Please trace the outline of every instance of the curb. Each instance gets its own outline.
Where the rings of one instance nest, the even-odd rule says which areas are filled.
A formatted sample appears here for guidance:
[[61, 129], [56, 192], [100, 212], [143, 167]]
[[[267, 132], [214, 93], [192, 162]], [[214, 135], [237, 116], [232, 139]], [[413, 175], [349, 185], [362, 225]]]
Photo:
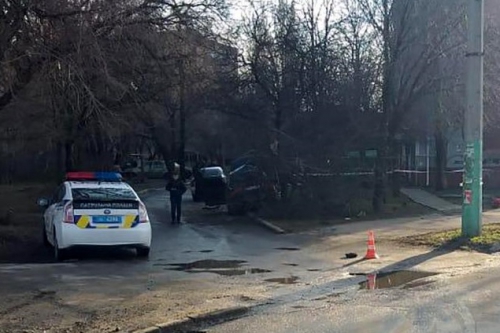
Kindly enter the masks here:
[[250, 217], [257, 221], [258, 223], [274, 232], [280, 234], [282, 234], [287, 233], [283, 229], [275, 225], [270, 222], [263, 219], [253, 214], [249, 214], [249, 218]]
[[454, 207], [452, 208], [448, 208], [439, 210], [439, 212], [443, 214], [444, 215], [457, 215], [461, 214], [462, 210], [462, 208], [460, 207]]
[[186, 318], [187, 319], [176, 320], [160, 324], [143, 329], [133, 331], [133, 333], [162, 333], [179, 332], [190, 331], [194, 325], [199, 325], [213, 321], [220, 321], [226, 319], [232, 319], [243, 315], [249, 312], [250, 307], [242, 306], [222, 310], [218, 310]]

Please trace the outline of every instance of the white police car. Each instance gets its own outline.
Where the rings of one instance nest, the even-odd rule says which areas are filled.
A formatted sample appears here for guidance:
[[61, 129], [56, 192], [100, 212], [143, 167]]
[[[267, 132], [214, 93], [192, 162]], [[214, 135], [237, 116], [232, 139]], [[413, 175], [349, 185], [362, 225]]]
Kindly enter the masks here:
[[43, 218], [44, 222], [43, 234], [44, 244], [53, 246], [56, 260], [64, 260], [67, 256], [69, 249], [81, 246], [123, 246], [136, 248], [138, 256], [147, 257], [150, 251], [152, 232], [146, 207], [129, 184], [122, 182], [120, 173], [110, 172], [71, 172], [66, 174], [66, 181], [61, 184], [50, 199], [39, 199], [38, 204], [45, 209]]

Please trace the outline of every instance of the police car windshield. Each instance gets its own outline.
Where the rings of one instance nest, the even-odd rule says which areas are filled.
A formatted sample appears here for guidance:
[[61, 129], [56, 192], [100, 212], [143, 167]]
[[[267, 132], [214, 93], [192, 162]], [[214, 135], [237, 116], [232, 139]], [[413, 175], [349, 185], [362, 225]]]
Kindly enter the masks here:
[[73, 200], [83, 200], [102, 201], [125, 200], [135, 200], [136, 198], [135, 194], [130, 189], [124, 188], [73, 188], [72, 191]]

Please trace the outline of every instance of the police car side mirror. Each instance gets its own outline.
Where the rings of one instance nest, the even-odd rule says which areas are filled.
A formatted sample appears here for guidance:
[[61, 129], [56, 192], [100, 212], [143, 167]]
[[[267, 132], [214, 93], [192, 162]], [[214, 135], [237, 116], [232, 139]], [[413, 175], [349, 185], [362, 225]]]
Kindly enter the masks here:
[[43, 208], [45, 208], [49, 206], [49, 200], [45, 198], [39, 198], [37, 201], [37, 205]]

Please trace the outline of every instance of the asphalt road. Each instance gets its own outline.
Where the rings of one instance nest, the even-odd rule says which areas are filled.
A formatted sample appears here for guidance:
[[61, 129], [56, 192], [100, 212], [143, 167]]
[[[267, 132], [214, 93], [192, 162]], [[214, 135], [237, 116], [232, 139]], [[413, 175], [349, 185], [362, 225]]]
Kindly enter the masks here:
[[[351, 276], [340, 257], [347, 249], [335, 247], [340, 239], [330, 242], [326, 250], [317, 247], [321, 234], [313, 233], [277, 235], [248, 218], [233, 218], [221, 211], [208, 211], [186, 197], [184, 205], [186, 223], [174, 226], [169, 224], [168, 199], [165, 191], [156, 191], [144, 198], [149, 211], [153, 230], [152, 251], [149, 260], [137, 259], [134, 251], [120, 250], [98, 250], [76, 253], [75, 259], [62, 263], [0, 264], [0, 295], [13, 302], [21, 295], [26, 298], [20, 304], [4, 305], [0, 312], [11, 323], [5, 332], [11, 332], [13, 327], [25, 326], [23, 316], [35, 300], [39, 307], [31, 310], [34, 316], [53, 316], [59, 324], [69, 310], [79, 315], [69, 323], [61, 323], [78, 330], [83, 317], [88, 313], [99, 313], [98, 301], [115, 302], [134, 299], [138, 295], [154, 295], [147, 292], [189, 281], [212, 281], [222, 289], [232, 286], [243, 295], [247, 286], [264, 286], [266, 298], [245, 317], [212, 327], [202, 327], [199, 331], [224, 333], [235, 332], [347, 332], [393, 333], [408, 332], [474, 332], [495, 333], [500, 331], [500, 268], [492, 268], [454, 278], [439, 275], [426, 278], [433, 283], [406, 288], [364, 290], [358, 284], [366, 281], [365, 276]], [[56, 299], [56, 308], [47, 308], [50, 314], [40, 315], [46, 296], [56, 292], [64, 302]], [[338, 234], [348, 242], [351, 236], [347, 233], [367, 227], [355, 223], [342, 233], [342, 227], [338, 226]], [[416, 259], [437, 257], [438, 262], [444, 265], [453, 265], [453, 256], [443, 261], [435, 254], [416, 254]], [[457, 262], [457, 267], [477, 265], [475, 259]], [[113, 321], [117, 317], [111, 312], [102, 320]], [[178, 292], [190, 294], [191, 283]], [[82, 306], [89, 303], [98, 305], [92, 311]], [[137, 306], [146, 307], [149, 299], [145, 299]], [[398, 261], [396, 253], [392, 253], [392, 260]], [[402, 262], [411, 265], [416, 264], [404, 259]], [[48, 249], [41, 257], [51, 255]], [[50, 321], [44, 320], [44, 327], [50, 325]], [[383, 252], [390, 253], [389, 249], [381, 247]]]

